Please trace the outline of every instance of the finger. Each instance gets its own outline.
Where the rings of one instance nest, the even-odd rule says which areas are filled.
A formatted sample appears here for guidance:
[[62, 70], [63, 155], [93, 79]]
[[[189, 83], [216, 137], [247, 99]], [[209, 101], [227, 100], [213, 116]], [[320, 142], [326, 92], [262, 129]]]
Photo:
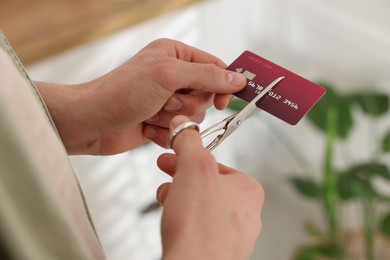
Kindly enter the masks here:
[[[194, 174], [198, 178], [205, 174], [214, 173], [218, 172], [217, 164], [215, 158], [211, 154], [211, 153], [204, 148], [200, 136], [199, 132], [191, 128], [186, 128], [179, 133], [174, 139], [172, 143], [172, 147], [177, 155], [178, 155], [176, 171], [175, 174], [177, 175], [180, 173], [186, 173], [186, 175]], [[177, 127], [183, 123], [189, 121], [187, 117], [183, 116], [175, 116], [172, 121], [170, 128], [171, 132]]]
[[167, 182], [162, 184], [158, 187], [158, 188], [156, 192], [156, 200], [162, 205], [163, 205], [167, 196], [169, 192], [169, 190], [171, 183]]
[[225, 165], [219, 163], [218, 166], [219, 172], [224, 175], [238, 173], [240, 172], [232, 168]]
[[176, 93], [168, 100], [164, 106], [164, 109], [175, 113], [189, 116], [199, 114], [207, 109], [213, 104], [214, 94], [207, 92], [200, 91], [194, 90], [186, 94]]
[[[189, 127], [184, 129], [177, 134], [172, 141], [172, 148], [178, 155], [182, 154], [186, 154], [190, 153], [195, 150], [195, 151], [204, 150], [204, 149], [199, 133], [194, 127]], [[170, 131], [173, 132], [175, 128], [186, 122], [191, 121], [186, 116], [178, 115], [172, 119], [170, 126]]]
[[[172, 61], [170, 67], [175, 69], [167, 70], [165, 67], [165, 72], [171, 80], [172, 84], [168, 85], [172, 88], [171, 91], [176, 91], [178, 87], [182, 88], [184, 86], [206, 92], [217, 93], [225, 93], [225, 94], [238, 92], [240, 90], [245, 86], [246, 80], [245, 76], [243, 74], [222, 69], [213, 64], [205, 64], [186, 62], [178, 60]], [[177, 82], [181, 82], [180, 86]]]
[[169, 137], [169, 129], [167, 128], [149, 124], [145, 123], [144, 124], [143, 131], [143, 135], [151, 141], [164, 148], [168, 148], [168, 143], [167, 141]]
[[176, 169], [177, 163], [177, 155], [173, 154], [165, 153], [161, 155], [160, 155], [157, 160], [157, 165], [159, 168], [160, 169], [172, 177], [173, 177]]
[[[159, 117], [159, 119], [152, 119], [156, 121], [152, 122], [145, 122], [144, 124], [143, 131], [143, 135], [151, 141], [164, 148], [168, 148], [169, 130], [169, 123], [175, 115], [168, 112], [161, 111]], [[199, 123], [203, 121], [205, 117], [205, 112], [202, 112], [204, 113], [194, 116], [190, 117], [192, 121]]]
[[[145, 121], [145, 123], [152, 125], [158, 126], [164, 128], [169, 129], [170, 121], [171, 123], [172, 118], [176, 116], [177, 114], [171, 112], [165, 111], [167, 110], [161, 109], [157, 114]], [[191, 119], [189, 120], [196, 122], [196, 123], [200, 123], [204, 120], [206, 113], [205, 111], [200, 111], [199, 114], [189, 115], [185, 115]]]
[[233, 98], [234, 97], [230, 94], [216, 94], [214, 98], [214, 105], [216, 109], [221, 110], [225, 109], [228, 105], [229, 103]]
[[178, 41], [165, 39], [159, 39], [154, 41], [149, 45], [158, 45], [158, 47], [163, 47], [163, 49], [168, 51], [168, 56], [179, 59], [185, 61], [199, 63], [205, 63], [214, 64], [221, 68], [225, 68], [228, 66], [224, 62], [215, 56], [196, 48], [183, 43]]

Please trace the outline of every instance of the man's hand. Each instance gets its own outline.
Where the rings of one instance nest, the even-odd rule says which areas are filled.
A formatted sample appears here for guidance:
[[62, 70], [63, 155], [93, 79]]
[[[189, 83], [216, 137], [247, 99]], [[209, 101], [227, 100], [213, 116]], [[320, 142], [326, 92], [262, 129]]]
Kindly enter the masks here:
[[[190, 129], [185, 129], [174, 139], [173, 148], [176, 154], [162, 154], [158, 160], [158, 166], [165, 172], [173, 177], [172, 183], [163, 183], [157, 191], [157, 200], [163, 205], [162, 228], [161, 226], [164, 260], [173, 259], [248, 259], [254, 247], [261, 228], [260, 214], [264, 199], [264, 193], [262, 187], [256, 180], [245, 174], [216, 162], [213, 156], [203, 148], [201, 139], [197, 131]], [[178, 116], [172, 120], [171, 131], [189, 118]]]
[[213, 104], [218, 109], [224, 109], [231, 98], [230, 94], [240, 90], [245, 86], [246, 78], [241, 74], [225, 70], [226, 66], [221, 60], [207, 53], [173, 40], [161, 39], [151, 43], [122, 65], [102, 77], [84, 84], [69, 86], [53, 86], [43, 83], [37, 83], [69, 154], [114, 154], [138, 147], [150, 139], [161, 146], [166, 147], [168, 136], [168, 126], [173, 116], [180, 114], [190, 117], [192, 121], [201, 122], [204, 118], [206, 109]]

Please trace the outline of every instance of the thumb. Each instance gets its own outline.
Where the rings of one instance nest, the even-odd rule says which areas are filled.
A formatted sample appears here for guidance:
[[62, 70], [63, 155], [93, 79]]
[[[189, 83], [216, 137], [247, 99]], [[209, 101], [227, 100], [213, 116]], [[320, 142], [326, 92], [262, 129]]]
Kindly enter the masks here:
[[175, 77], [177, 81], [183, 83], [181, 86], [185, 85], [192, 89], [200, 90], [206, 92], [222, 94], [227, 94], [234, 93], [239, 91], [245, 86], [246, 82], [246, 77], [240, 73], [219, 68], [219, 67], [213, 64], [206, 64], [194, 63], [182, 61], [177, 61], [183, 63], [176, 67], [181, 71], [179, 72], [175, 71]]

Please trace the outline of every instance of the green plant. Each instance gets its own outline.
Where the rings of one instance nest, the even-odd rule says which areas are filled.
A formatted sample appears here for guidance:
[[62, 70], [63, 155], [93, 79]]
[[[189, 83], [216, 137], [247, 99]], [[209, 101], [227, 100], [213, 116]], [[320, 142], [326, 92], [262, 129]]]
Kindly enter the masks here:
[[[381, 156], [386, 153], [390, 153], [390, 130], [383, 136], [375, 140], [376, 150], [368, 161], [350, 165], [342, 169], [338, 169], [335, 165], [335, 147], [338, 142], [346, 142], [355, 124], [355, 116], [357, 108], [374, 121], [383, 119], [389, 112], [389, 99], [386, 94], [367, 92], [355, 92], [351, 94], [339, 94], [334, 87], [326, 83], [318, 83], [327, 89], [327, 93], [308, 114], [306, 118], [323, 134], [326, 142], [322, 165], [322, 175], [320, 180], [315, 179], [315, 174], [307, 172], [291, 177], [289, 181], [298, 192], [306, 198], [313, 200], [321, 206], [326, 224], [325, 231], [312, 224], [305, 225], [305, 230], [309, 236], [313, 238], [313, 242], [299, 249], [293, 259], [298, 260], [325, 259], [347, 259], [347, 254], [342, 236], [343, 226], [340, 209], [348, 202], [354, 201], [360, 204], [362, 209], [362, 228], [364, 235], [365, 259], [370, 260], [376, 259], [374, 245], [377, 234], [390, 238], [390, 197], [380, 192], [373, 184], [375, 179], [379, 179], [383, 182], [390, 183], [390, 172], [386, 164], [381, 161]], [[230, 106], [233, 110], [240, 110], [244, 104], [236, 99]], [[371, 136], [377, 137], [377, 131], [372, 131]], [[380, 206], [386, 210], [379, 210]], [[372, 130], [376, 130], [375, 125]]]
[[[361, 204], [362, 212], [365, 253], [365, 259], [370, 260], [376, 259], [374, 248], [375, 236], [378, 232], [385, 236], [389, 236], [390, 222], [390, 197], [378, 191], [373, 184], [375, 178], [379, 178], [384, 182], [390, 183], [390, 176], [389, 169], [386, 164], [380, 161], [381, 154], [390, 152], [390, 129], [377, 143], [377, 149], [368, 161], [355, 164], [343, 169], [336, 169], [334, 161], [334, 147], [339, 140], [346, 141], [349, 136], [354, 125], [354, 108], [359, 107], [365, 115], [379, 120], [389, 113], [389, 98], [386, 94], [367, 92], [357, 92], [350, 94], [339, 94], [331, 85], [324, 83], [319, 83], [327, 88], [327, 93], [308, 114], [307, 119], [326, 136], [326, 149], [324, 154], [322, 170], [322, 180], [317, 181], [309, 177], [292, 177], [291, 181], [296, 190], [305, 197], [313, 199], [321, 204], [327, 224], [327, 228], [320, 243], [315, 243], [301, 249], [296, 255], [295, 260], [312, 259], [325, 256], [331, 259], [342, 259], [346, 256], [341, 235], [342, 227], [340, 208], [345, 202], [355, 201]], [[377, 210], [379, 204], [387, 205], [387, 212], [383, 214]], [[375, 137], [375, 130], [370, 133]]]

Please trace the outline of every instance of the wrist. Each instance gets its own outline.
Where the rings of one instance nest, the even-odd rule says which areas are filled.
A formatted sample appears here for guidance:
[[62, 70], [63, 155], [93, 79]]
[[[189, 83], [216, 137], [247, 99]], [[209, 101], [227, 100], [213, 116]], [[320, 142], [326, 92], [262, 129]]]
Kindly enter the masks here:
[[86, 123], [92, 121], [85, 118], [90, 118], [92, 115], [90, 107], [90, 98], [91, 94], [86, 84], [70, 85], [65, 85], [42, 82], [35, 82], [36, 85], [44, 101], [55, 124], [64, 145], [69, 154], [90, 154], [94, 152], [98, 135], [91, 126]]
[[217, 241], [209, 241], [208, 239], [214, 239], [210, 236], [207, 240], [201, 240], [203, 243], [199, 243], [193, 240], [183, 238], [179, 240], [182, 241], [173, 245], [168, 249], [163, 247], [163, 260], [179, 260], [183, 259], [190, 260], [225, 260], [234, 259], [229, 249], [219, 243], [220, 242], [214, 243]]
[[183, 252], [174, 252], [168, 253], [163, 255], [162, 260], [180, 260], [184, 259], [189, 260], [225, 260], [232, 259], [228, 256], [226, 256], [226, 253], [221, 254], [211, 253], [206, 253], [202, 248], [200, 251], [196, 252], [189, 252], [191, 251]]

